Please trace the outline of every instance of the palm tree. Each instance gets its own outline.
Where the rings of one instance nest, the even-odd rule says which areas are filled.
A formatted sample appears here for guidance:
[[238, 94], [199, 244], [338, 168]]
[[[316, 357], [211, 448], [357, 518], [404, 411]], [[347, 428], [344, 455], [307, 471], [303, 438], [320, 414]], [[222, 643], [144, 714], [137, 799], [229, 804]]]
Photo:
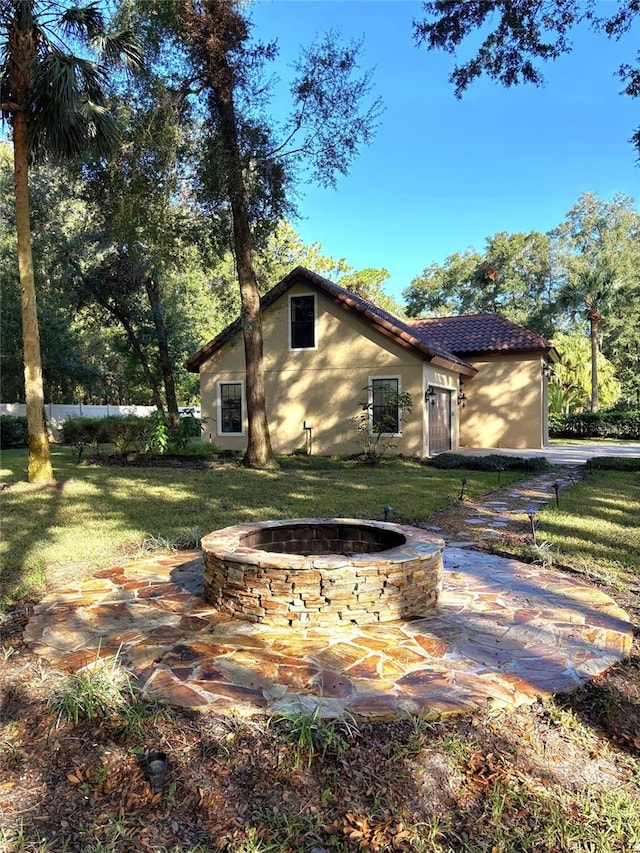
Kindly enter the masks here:
[[[25, 390], [29, 443], [28, 477], [30, 482], [46, 483], [54, 481], [45, 422], [41, 356], [31, 242], [28, 182], [30, 163], [52, 158], [71, 159], [90, 148], [105, 155], [117, 139], [115, 124], [107, 109], [106, 87], [108, 67], [117, 64], [133, 67], [140, 63], [139, 46], [128, 29], [109, 34], [97, 2], [81, 7], [65, 6], [57, 0], [0, 0], [0, 107], [3, 119], [11, 126], [13, 139], [16, 222], [19, 278], [21, 297]], [[97, 62], [73, 54], [68, 47], [67, 40], [94, 52]]]
[[586, 310], [586, 317], [589, 322], [591, 350], [591, 411], [595, 413], [599, 411], [598, 380], [598, 335], [599, 325], [605, 309], [611, 302], [614, 294], [616, 282], [616, 273], [607, 262], [582, 271], [578, 277], [577, 290]]

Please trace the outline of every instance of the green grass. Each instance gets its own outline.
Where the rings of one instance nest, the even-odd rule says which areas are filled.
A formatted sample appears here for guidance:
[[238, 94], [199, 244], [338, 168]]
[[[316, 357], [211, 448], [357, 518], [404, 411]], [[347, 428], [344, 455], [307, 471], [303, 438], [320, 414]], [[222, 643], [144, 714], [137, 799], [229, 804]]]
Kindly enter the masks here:
[[609, 581], [619, 575], [618, 580], [622, 580], [627, 573], [640, 575], [640, 477], [637, 472], [605, 471], [593, 471], [581, 482], [562, 495], [559, 507], [550, 502], [541, 512], [537, 538], [552, 543], [557, 562]]
[[117, 656], [105, 659], [98, 658], [91, 665], [69, 675], [63, 684], [50, 696], [49, 709], [53, 715], [52, 726], [58, 727], [63, 724], [72, 724], [77, 726], [81, 719], [92, 721], [115, 714], [131, 704], [131, 700], [135, 700], [135, 692], [128, 672], [120, 665]]
[[[431, 512], [458, 498], [461, 477], [466, 477], [465, 496], [472, 497], [497, 487], [496, 472], [443, 471], [425, 467], [417, 462], [394, 459], [369, 468], [354, 461], [339, 461], [316, 457], [285, 457], [277, 470], [258, 471], [227, 464], [207, 470], [76, 465], [72, 448], [54, 447], [52, 457], [57, 483], [54, 487], [35, 488], [26, 483], [26, 450], [3, 451], [0, 467], [0, 480], [12, 485], [2, 493], [3, 538], [0, 553], [3, 568], [0, 595], [4, 603], [41, 595], [49, 584], [57, 583], [71, 573], [79, 576], [135, 554], [145, 540], [172, 542], [199, 527], [206, 532], [240, 522], [308, 516], [382, 518], [385, 503], [394, 507], [391, 521], [411, 523], [425, 519]], [[522, 477], [521, 473], [502, 472], [502, 485]]]

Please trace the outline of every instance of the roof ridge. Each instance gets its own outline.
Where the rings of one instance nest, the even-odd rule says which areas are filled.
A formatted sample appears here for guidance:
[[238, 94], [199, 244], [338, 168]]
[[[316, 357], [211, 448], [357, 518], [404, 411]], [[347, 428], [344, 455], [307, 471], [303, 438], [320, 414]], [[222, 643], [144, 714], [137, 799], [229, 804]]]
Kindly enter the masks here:
[[[299, 264], [261, 297], [262, 311], [287, 292], [291, 286], [302, 278], [334, 298], [346, 310], [353, 310], [379, 329], [381, 333], [391, 337], [403, 345], [417, 350], [426, 358], [449, 368], [471, 376], [477, 369], [463, 358], [465, 354], [503, 351], [514, 352], [551, 350], [552, 346], [550, 342], [533, 332], [495, 313], [426, 318], [402, 318], [317, 273]], [[240, 329], [240, 317], [230, 324], [185, 362], [186, 368], [193, 372]], [[455, 328], [479, 319], [484, 318], [492, 322], [507, 324], [518, 332], [510, 335], [487, 332], [485, 324], [473, 333], [465, 330], [464, 334]], [[431, 328], [420, 328], [421, 323]]]

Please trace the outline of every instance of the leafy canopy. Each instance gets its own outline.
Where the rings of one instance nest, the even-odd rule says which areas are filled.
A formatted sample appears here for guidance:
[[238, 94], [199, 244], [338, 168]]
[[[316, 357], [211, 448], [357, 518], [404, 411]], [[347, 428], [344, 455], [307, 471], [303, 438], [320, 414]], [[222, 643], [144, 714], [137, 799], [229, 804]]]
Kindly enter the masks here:
[[[440, 49], [459, 57], [464, 44], [475, 35], [479, 36], [480, 44], [470, 58], [456, 64], [449, 78], [454, 85], [456, 97], [460, 98], [474, 80], [485, 74], [507, 87], [527, 83], [542, 85], [545, 81], [539, 65], [571, 52], [573, 47], [571, 35], [576, 28], [583, 25], [606, 37], [619, 40], [630, 31], [640, 11], [638, 0], [621, 0], [617, 3], [600, 3], [594, 0], [495, 0], [434, 0], [423, 3], [424, 18], [414, 21], [414, 36], [417, 43], [431, 49]], [[635, 64], [623, 62], [616, 71], [624, 85], [623, 93], [631, 97], [640, 96], [640, 51]], [[633, 143], [640, 154], [640, 127], [631, 138]]]

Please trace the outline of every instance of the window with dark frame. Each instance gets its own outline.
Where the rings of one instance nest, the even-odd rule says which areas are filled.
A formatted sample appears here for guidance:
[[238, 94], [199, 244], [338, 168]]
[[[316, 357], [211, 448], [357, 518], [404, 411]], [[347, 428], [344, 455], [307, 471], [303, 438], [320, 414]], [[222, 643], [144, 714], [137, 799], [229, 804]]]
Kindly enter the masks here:
[[291, 349], [313, 349], [315, 345], [315, 295], [292, 296], [290, 300], [291, 344]]
[[371, 379], [372, 406], [371, 410], [372, 420], [371, 424], [372, 432], [378, 434], [398, 434], [400, 430], [400, 420], [398, 403], [399, 379]]
[[242, 387], [241, 383], [220, 383], [220, 406], [221, 418], [220, 431], [224, 434], [237, 434], [242, 433], [242, 425], [243, 421], [242, 410]]

